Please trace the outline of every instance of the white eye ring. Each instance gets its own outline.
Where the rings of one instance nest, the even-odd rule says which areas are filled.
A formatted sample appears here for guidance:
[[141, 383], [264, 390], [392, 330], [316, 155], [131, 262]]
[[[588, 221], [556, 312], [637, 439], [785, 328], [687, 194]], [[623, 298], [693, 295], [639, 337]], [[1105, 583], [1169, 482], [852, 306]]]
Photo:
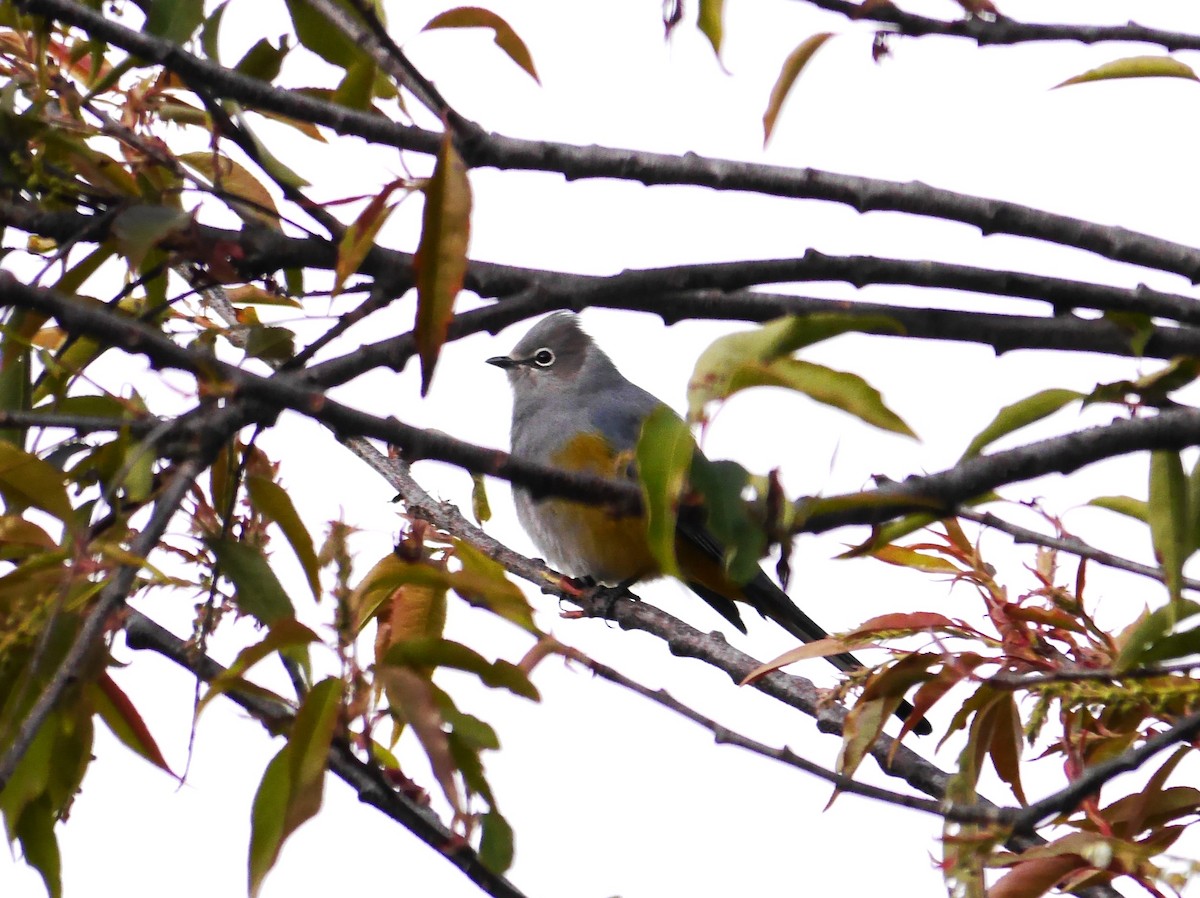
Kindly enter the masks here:
[[536, 366], [543, 368], [548, 368], [555, 362], [555, 355], [553, 351], [545, 347], [538, 350], [532, 355], [532, 360]]

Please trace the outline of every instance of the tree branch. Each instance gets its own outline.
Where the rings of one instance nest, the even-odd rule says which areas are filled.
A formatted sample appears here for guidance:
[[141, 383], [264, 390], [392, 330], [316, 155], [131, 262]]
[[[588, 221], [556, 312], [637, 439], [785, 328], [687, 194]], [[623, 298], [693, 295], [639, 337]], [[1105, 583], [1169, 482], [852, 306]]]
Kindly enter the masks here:
[[[382, 779], [377, 769], [359, 759], [344, 740], [336, 739], [331, 747], [327, 767], [357, 792], [360, 801], [371, 805], [402, 825], [461, 871], [486, 894], [499, 898], [523, 898], [522, 893], [506, 879], [485, 867], [474, 850], [461, 838], [445, 827], [431, 811], [417, 804], [392, 788]], [[200, 679], [210, 682], [226, 670], [221, 665], [132, 608], [126, 623], [126, 643], [133, 649], [154, 651], [191, 672]], [[222, 694], [243, 708], [272, 732], [279, 723], [289, 724], [294, 718], [294, 710], [282, 702], [274, 702], [252, 692], [241, 692], [235, 686]]]
[[[707, 158], [690, 153], [678, 156], [596, 146], [586, 147], [479, 132], [457, 145], [468, 167], [557, 172], [571, 179], [613, 178], [651, 185], [689, 185], [797, 199], [814, 199], [848, 205], [860, 212], [891, 211], [955, 221], [977, 227], [984, 234], [1005, 233], [1083, 249], [1114, 260], [1184, 275], [1193, 283], [1200, 282], [1200, 249], [1120, 228], [1105, 226], [1013, 203], [962, 194], [913, 182], [904, 183], [821, 171]], [[197, 79], [224, 96], [267, 110], [300, 118], [379, 143], [426, 154], [437, 153], [441, 135], [301, 96], [238, 74], [194, 56], [171, 42], [133, 31], [71, 0], [18, 0], [19, 7], [80, 28], [135, 55], [168, 68], [188, 80]]]
[[967, 38], [982, 46], [1009, 45], [1021, 43], [1051, 41], [1071, 41], [1090, 45], [1107, 42], [1133, 42], [1153, 44], [1171, 51], [1183, 49], [1200, 49], [1200, 36], [1142, 26], [1132, 22], [1122, 25], [1043, 24], [1022, 22], [1001, 15], [990, 18], [968, 16], [958, 20], [941, 20], [907, 12], [890, 3], [869, 4], [844, 0], [803, 0], [808, 4], [827, 11], [838, 13], [853, 21], [867, 20], [895, 26], [896, 33], [911, 37], [921, 37], [933, 35]]

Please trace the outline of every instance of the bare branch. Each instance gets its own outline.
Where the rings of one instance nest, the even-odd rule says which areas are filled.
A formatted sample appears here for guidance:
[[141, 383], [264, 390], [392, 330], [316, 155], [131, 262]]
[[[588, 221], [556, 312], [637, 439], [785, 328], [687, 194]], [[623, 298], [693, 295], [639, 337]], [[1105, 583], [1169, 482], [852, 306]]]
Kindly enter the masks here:
[[[821, 171], [707, 158], [691, 154], [676, 156], [597, 146], [585, 147], [478, 132], [457, 144], [467, 166], [561, 173], [571, 179], [614, 178], [652, 185], [684, 184], [797, 199], [814, 199], [848, 205], [860, 212], [892, 211], [959, 222], [977, 227], [984, 234], [1005, 233], [1083, 249], [1107, 258], [1183, 275], [1193, 282], [1200, 282], [1200, 249], [1116, 227], [1105, 226], [1009, 202], [961, 194], [915, 182], [903, 183]], [[198, 82], [227, 97], [266, 110], [300, 118], [387, 145], [427, 154], [437, 153], [441, 135], [303, 97], [206, 62], [170, 42], [131, 30], [71, 0], [20, 0], [22, 9], [57, 19]]]
[[1171, 51], [1183, 49], [1200, 49], [1200, 36], [1191, 34], [1141, 26], [1133, 22], [1121, 25], [1046, 24], [1021, 22], [1001, 15], [993, 17], [968, 16], [958, 20], [941, 20], [907, 12], [890, 3], [865, 4], [848, 0], [803, 0], [811, 5], [844, 15], [852, 21], [865, 20], [894, 26], [896, 32], [913, 38], [934, 35], [966, 38], [981, 46], [1010, 45], [1021, 43], [1052, 41], [1071, 41], [1090, 45], [1108, 42], [1132, 42], [1153, 44]]

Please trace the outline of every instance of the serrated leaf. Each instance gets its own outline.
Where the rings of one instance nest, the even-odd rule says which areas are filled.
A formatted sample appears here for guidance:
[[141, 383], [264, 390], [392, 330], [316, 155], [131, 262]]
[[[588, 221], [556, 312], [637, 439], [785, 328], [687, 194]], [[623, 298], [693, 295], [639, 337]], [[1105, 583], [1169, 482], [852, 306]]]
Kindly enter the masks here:
[[678, 577], [682, 574], [676, 556], [676, 541], [679, 501], [686, 486], [692, 460], [697, 450], [695, 442], [686, 424], [668, 407], [660, 405], [644, 420], [636, 449], [637, 470], [645, 508], [647, 541], [651, 552], [665, 573]]
[[1177, 601], [1182, 595], [1183, 565], [1190, 551], [1191, 541], [1191, 517], [1187, 506], [1188, 486], [1178, 451], [1160, 450], [1151, 453], [1148, 518], [1155, 554], [1162, 567], [1171, 601]]
[[166, 761], [143, 719], [130, 699], [105, 671], [88, 688], [90, 700], [95, 711], [119, 740], [129, 748], [173, 777], [178, 778]]
[[429, 21], [421, 30], [426, 31], [444, 28], [469, 28], [480, 27], [492, 30], [495, 43], [511, 60], [540, 84], [540, 80], [529, 49], [508, 22], [495, 13], [487, 9], [476, 7], [459, 7], [439, 14]]
[[237, 605], [241, 611], [251, 615], [262, 623], [270, 625], [284, 618], [291, 618], [295, 616], [293, 605], [267, 560], [261, 549], [242, 542], [212, 538], [205, 541], [216, 557], [222, 574], [235, 585]]
[[784, 62], [779, 75], [773, 87], [763, 117], [764, 147], [769, 140], [784, 102], [801, 72], [820, 48], [833, 34], [829, 32], [822, 32], [811, 36], [805, 40], [790, 53]]
[[320, 600], [319, 564], [312, 537], [305, 527], [289, 495], [278, 483], [259, 475], [249, 475], [246, 480], [247, 489], [253, 506], [280, 527], [304, 571], [314, 599]]
[[991, 423], [972, 440], [961, 458], [965, 459], [975, 456], [986, 446], [1006, 435], [1051, 415], [1069, 403], [1083, 398], [1083, 394], [1076, 391], [1064, 389], [1046, 389], [1001, 409]]
[[1155, 56], [1145, 55], [1119, 59], [1104, 64], [1061, 82], [1051, 89], [1057, 89], [1065, 86], [1098, 81], [1131, 78], [1160, 77], [1182, 78], [1195, 81], [1200, 80], [1191, 67], [1169, 56]]
[[467, 267], [472, 197], [466, 166], [453, 145], [451, 134], [447, 130], [438, 154], [433, 173], [424, 188], [425, 197], [421, 234], [413, 265], [416, 276], [418, 301], [414, 335], [421, 363], [423, 396], [427, 394], [441, 347], [445, 339], [457, 295], [461, 290]]

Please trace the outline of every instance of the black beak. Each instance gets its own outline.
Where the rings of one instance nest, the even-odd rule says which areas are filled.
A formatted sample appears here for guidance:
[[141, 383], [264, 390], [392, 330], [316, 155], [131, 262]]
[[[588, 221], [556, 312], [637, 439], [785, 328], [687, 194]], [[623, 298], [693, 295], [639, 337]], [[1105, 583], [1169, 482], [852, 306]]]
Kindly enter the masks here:
[[516, 360], [507, 356], [499, 356], [486, 359], [486, 363], [505, 369], [510, 369], [515, 367], [520, 363]]

